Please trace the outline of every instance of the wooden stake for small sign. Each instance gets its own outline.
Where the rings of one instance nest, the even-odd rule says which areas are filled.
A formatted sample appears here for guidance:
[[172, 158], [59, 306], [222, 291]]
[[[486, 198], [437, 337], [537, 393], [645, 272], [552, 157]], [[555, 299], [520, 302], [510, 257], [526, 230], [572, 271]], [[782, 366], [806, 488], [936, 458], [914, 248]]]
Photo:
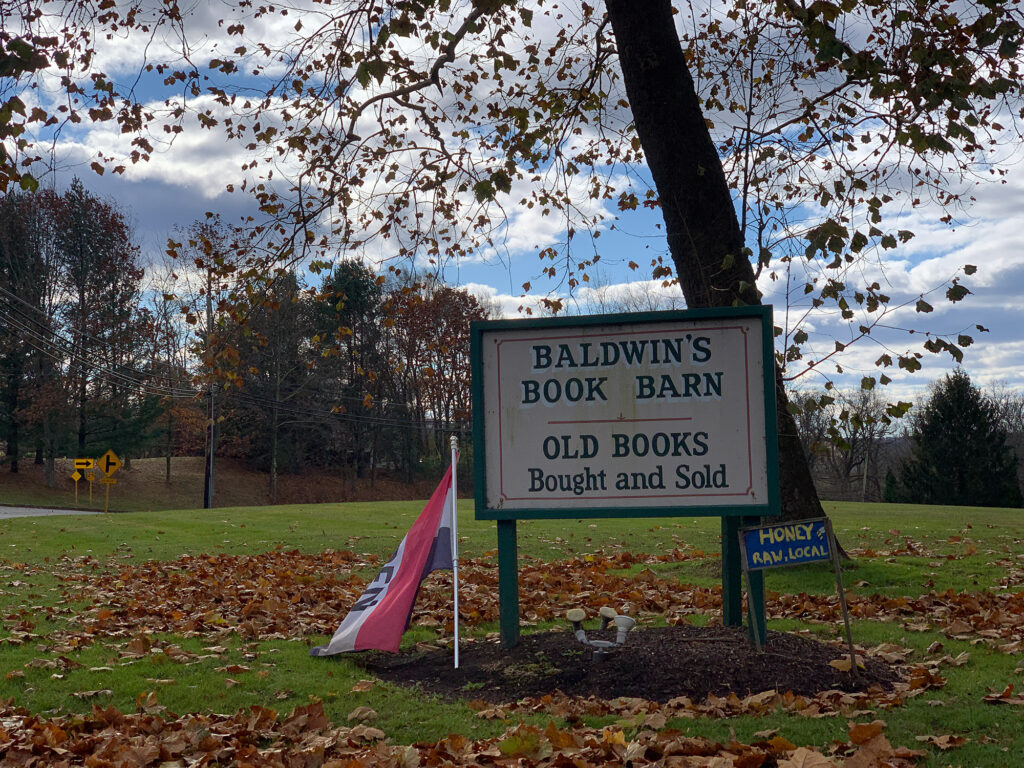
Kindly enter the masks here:
[[109, 501], [110, 487], [115, 484], [117, 484], [117, 479], [113, 477], [103, 477], [98, 479], [98, 482], [104, 485], [106, 489], [105, 496], [105, 502], [104, 511], [105, 513], [109, 511]]
[[830, 519], [826, 518], [825, 522], [828, 538], [830, 551], [836, 579], [836, 583], [844, 619], [845, 632], [850, 653], [851, 677], [857, 678], [857, 666], [856, 655], [851, 630], [849, 613], [842, 580], [841, 568], [838, 551]]
[[78, 484], [82, 477], [81, 473], [76, 469], [70, 476], [74, 483], [75, 505], [78, 506]]
[[754, 640], [755, 648], [759, 654], [762, 650], [762, 637], [766, 637], [766, 624], [763, 613], [758, 621], [758, 612], [754, 609], [755, 594], [751, 582], [751, 573], [749, 569], [744, 569], [747, 588], [747, 608], [750, 633]]

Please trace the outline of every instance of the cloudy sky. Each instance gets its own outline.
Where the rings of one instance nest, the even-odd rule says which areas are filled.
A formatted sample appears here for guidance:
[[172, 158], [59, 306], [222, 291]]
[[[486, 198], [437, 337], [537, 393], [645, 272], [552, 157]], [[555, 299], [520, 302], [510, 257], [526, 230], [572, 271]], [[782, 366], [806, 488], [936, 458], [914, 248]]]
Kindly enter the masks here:
[[[1024, 169], [1012, 165], [1005, 179], [971, 189], [977, 201], [950, 225], [939, 223], [940, 211], [926, 206], [905, 214], [898, 226], [915, 232], [915, 238], [878, 261], [870, 259], [858, 264], [850, 282], [878, 280], [896, 308], [884, 318], [883, 325], [833, 359], [798, 379], [802, 386], [819, 387], [827, 378], [844, 387], [881, 372], [874, 362], [886, 352], [893, 357], [919, 347], [925, 334], [974, 336], [963, 363], [977, 384], [1001, 383], [1024, 390], [1024, 218]], [[467, 287], [511, 317], [546, 294], [566, 297], [572, 312], [595, 311], [626, 298], [639, 308], [659, 294], [671, 294], [661, 307], [675, 300], [676, 291], [649, 280], [651, 259], [668, 256], [659, 214], [648, 210], [618, 215], [609, 203], [589, 203], [588, 214], [603, 218], [603, 223], [573, 237], [572, 252], [577, 259], [601, 255], [599, 267], [590, 271], [591, 282], [569, 296], [567, 287], [558, 280], [542, 279], [537, 250], [567, 242], [566, 221], [512, 204], [508, 206], [502, 248], [444, 264], [444, 279]], [[244, 193], [225, 191], [245, 178], [239, 169], [249, 158], [240, 143], [227, 141], [219, 131], [186, 130], [169, 145], [158, 147], [150, 161], [130, 166], [123, 175], [95, 175], [89, 166], [99, 153], [115, 154], [124, 149], [126, 138], [109, 125], [85, 123], [63, 132], [53, 144], [54, 172], [43, 181], [60, 188], [78, 174], [92, 192], [112, 200], [128, 212], [145, 254], [155, 259], [164, 249], [167, 236], [213, 210], [230, 223], [253, 211], [253, 203]], [[785, 326], [806, 315], [809, 300], [800, 289], [805, 279], [802, 266], [776, 263], [761, 278], [760, 288], [775, 308], [776, 325]], [[196, 61], [208, 60], [232, 44], [218, 19], [228, 6], [202, 2], [195, 4], [189, 23], [199, 44], [193, 52]], [[817, 311], [807, 317], [804, 326], [814, 331], [807, 348], [810, 355], [822, 356], [856, 336], [857, 325], [841, 321], [835, 313]], [[137, 76], [146, 44], [136, 36], [102, 45], [96, 65], [122, 82]], [[893, 368], [885, 372], [894, 380], [885, 393], [888, 399], [913, 397], [954, 365], [947, 356], [928, 355], [923, 370], [911, 375]], [[955, 305], [942, 298], [946, 285], [967, 264], [977, 265], [977, 272], [961, 281], [973, 293]], [[269, 40], [292, 34], [292, 19], [278, 19], [249, 30], [251, 37]], [[915, 302], [923, 295], [935, 308], [927, 315], [914, 312]], [[150, 58], [163, 42], [159, 36], [148, 44]], [[42, 101], [56, 97], [57, 89], [34, 96]], [[521, 286], [528, 281], [533, 288], [525, 297]], [[642, 265], [638, 271], [626, 268], [629, 261]], [[578, 200], [588, 200], [581, 186]]]

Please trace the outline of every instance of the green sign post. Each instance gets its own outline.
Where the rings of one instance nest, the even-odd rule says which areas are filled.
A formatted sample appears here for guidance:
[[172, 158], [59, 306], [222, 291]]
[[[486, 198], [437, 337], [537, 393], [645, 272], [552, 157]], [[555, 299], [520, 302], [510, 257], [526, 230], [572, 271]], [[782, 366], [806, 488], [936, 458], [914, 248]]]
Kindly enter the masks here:
[[[605, 316], [487, 321], [472, 326], [475, 501], [476, 518], [497, 522], [501, 633], [506, 647], [519, 642], [517, 520], [683, 516], [721, 516], [723, 551], [723, 621], [728, 625], [742, 625], [742, 573], [738, 534], [740, 529], [779, 512], [773, 337], [770, 307], [745, 307]], [[759, 573], [751, 574], [753, 615], [763, 617], [763, 583]]]

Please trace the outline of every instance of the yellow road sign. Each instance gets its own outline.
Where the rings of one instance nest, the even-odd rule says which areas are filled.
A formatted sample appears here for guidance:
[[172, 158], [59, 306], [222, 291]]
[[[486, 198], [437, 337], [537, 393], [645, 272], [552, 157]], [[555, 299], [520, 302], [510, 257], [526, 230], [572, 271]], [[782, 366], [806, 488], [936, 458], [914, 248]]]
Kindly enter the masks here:
[[113, 485], [118, 483], [117, 478], [111, 477], [102, 477], [98, 479], [99, 484], [109, 485]]
[[76, 470], [81, 469], [91, 469], [94, 465], [94, 460], [91, 458], [75, 458], [73, 461], [73, 465]]
[[71, 477], [76, 483], [82, 479], [82, 474], [76, 470], [71, 475]]
[[84, 473], [85, 478], [90, 484], [94, 482], [96, 478], [96, 472], [93, 468]]
[[121, 461], [118, 457], [112, 450], [108, 450], [95, 464], [109, 477], [116, 473], [122, 465]]

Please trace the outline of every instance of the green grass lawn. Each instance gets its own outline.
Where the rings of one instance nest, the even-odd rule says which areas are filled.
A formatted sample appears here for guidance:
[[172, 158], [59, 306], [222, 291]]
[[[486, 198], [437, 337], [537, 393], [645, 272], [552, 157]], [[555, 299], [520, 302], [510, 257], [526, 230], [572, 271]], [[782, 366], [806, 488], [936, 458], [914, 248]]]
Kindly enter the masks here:
[[[329, 549], [387, 556], [422, 509], [421, 501], [194, 510], [0, 520], [0, 696], [38, 713], [88, 712], [95, 703], [133, 712], [141, 698], [154, 691], [160, 703], [179, 713], [195, 711], [231, 712], [257, 704], [284, 711], [320, 698], [330, 718], [341, 725], [354, 708], [368, 705], [380, 715], [374, 723], [396, 744], [439, 739], [453, 732], [478, 737], [499, 735], [510, 724], [478, 717], [466, 704], [445, 703], [428, 695], [380, 683], [361, 693], [351, 690], [366, 674], [349, 658], [322, 660], [308, 657], [308, 640], [248, 640], [227, 628], [216, 638], [154, 634], [151, 641], [169, 651], [126, 660], [122, 652], [130, 638], [102, 636], [82, 648], [54, 649], [47, 639], [65, 624], [67, 613], [90, 608], [69, 603], [62, 579], [73, 560], [80, 573], [117, 575], [119, 568], [149, 561], [171, 562], [183, 555], [254, 555], [281, 549], [317, 554]], [[976, 592], [1022, 590], [1013, 572], [1023, 567], [1019, 511], [1006, 510], [835, 503], [826, 505], [841, 543], [855, 555], [845, 568], [845, 583], [851, 594], [917, 597], [932, 591]], [[970, 742], [946, 753], [934, 748], [923, 766], [1010, 766], [1024, 760], [1024, 729], [1020, 728], [1021, 707], [985, 704], [983, 695], [1022, 682], [1019, 653], [998, 652], [980, 639], [952, 640], [933, 628], [909, 628], [900, 622], [854, 621], [854, 640], [865, 646], [892, 643], [913, 649], [920, 659], [937, 642], [946, 654], [970, 653], [968, 664], [941, 668], [947, 684], [892, 710], [863, 713], [862, 720], [884, 719], [891, 742], [920, 749], [916, 736], [956, 734]], [[721, 549], [719, 519], [683, 517], [634, 520], [520, 521], [519, 552], [526, 558], [554, 561], [583, 554], [620, 550], [660, 554], [676, 548], [716, 553]], [[671, 721], [667, 726], [720, 740], [754, 741], [756, 732], [774, 729], [795, 744], [821, 747], [846, 737], [846, 718], [811, 719], [777, 712], [765, 716]], [[835, 592], [832, 570], [818, 565], [768, 571], [765, 582], [769, 592], [823, 594]], [[495, 559], [495, 524], [473, 520], [471, 501], [460, 503], [461, 552], [465, 557]], [[719, 584], [717, 556], [653, 565], [659, 575], [695, 585]], [[827, 639], [839, 638], [839, 626], [784, 620], [770, 622], [771, 630], [811, 630]], [[414, 627], [406, 636], [406, 644], [436, 637], [434, 630]], [[466, 630], [478, 634], [496, 630], [491, 624]]]

